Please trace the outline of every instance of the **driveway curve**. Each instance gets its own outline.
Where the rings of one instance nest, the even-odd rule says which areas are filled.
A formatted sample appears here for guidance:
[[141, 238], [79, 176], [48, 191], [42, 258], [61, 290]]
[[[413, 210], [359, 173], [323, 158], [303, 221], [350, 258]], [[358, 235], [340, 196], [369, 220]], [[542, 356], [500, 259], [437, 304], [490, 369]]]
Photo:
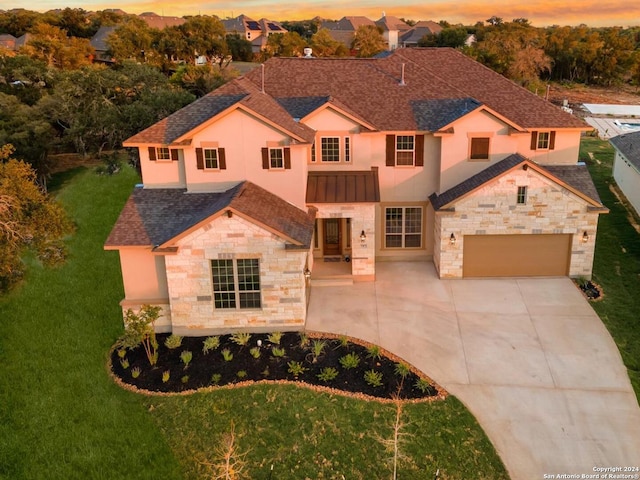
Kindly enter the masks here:
[[307, 321], [308, 330], [350, 335], [377, 344], [410, 362], [463, 402], [474, 415], [494, 445], [513, 480], [527, 480], [549, 478], [591, 478], [600, 467], [640, 467], [640, 409], [617, 347], [600, 319], [569, 278], [539, 278], [439, 280], [431, 263], [390, 262], [376, 264], [376, 282], [343, 286], [318, 286], [312, 288]]

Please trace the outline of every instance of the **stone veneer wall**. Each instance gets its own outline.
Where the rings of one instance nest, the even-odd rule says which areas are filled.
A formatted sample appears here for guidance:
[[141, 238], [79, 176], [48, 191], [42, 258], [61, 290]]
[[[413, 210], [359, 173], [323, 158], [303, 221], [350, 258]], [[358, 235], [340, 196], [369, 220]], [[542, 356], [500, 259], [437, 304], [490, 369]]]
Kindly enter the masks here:
[[[355, 281], [361, 280], [372, 281], [375, 279], [375, 239], [376, 235], [375, 226], [375, 204], [313, 204], [318, 210], [315, 219], [330, 218], [351, 218], [351, 241], [352, 255], [351, 259], [352, 273]], [[360, 239], [360, 234], [364, 230], [366, 236], [366, 240], [363, 244]]]
[[[171, 308], [172, 332], [182, 335], [200, 335], [227, 332], [235, 330], [253, 331], [296, 330], [304, 328], [306, 316], [306, 289], [303, 271], [309, 250], [285, 250], [285, 242], [279, 237], [236, 215], [229, 218], [225, 214], [180, 240], [178, 254], [166, 256], [166, 269]], [[211, 259], [230, 259], [259, 258], [262, 308], [258, 309], [215, 309], [213, 302]]]
[[[434, 264], [441, 278], [461, 278], [463, 274], [464, 235], [519, 234], [573, 234], [573, 239], [569, 271], [569, 275], [575, 277], [582, 276], [590, 278], [592, 273], [598, 218], [598, 213], [587, 211], [587, 202], [532, 170], [518, 169], [503, 176], [456, 203], [454, 212], [436, 212], [435, 228]], [[525, 205], [516, 205], [517, 186], [527, 186], [527, 200]], [[582, 235], [586, 230], [590, 238], [585, 244], [582, 240]], [[452, 232], [456, 237], [456, 243], [452, 246], [449, 241]]]

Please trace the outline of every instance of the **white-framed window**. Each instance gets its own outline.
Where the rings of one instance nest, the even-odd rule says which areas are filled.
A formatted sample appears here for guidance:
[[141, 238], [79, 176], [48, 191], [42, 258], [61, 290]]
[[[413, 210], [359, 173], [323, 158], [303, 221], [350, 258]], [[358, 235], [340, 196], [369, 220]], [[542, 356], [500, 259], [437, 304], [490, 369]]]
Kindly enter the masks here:
[[171, 160], [170, 148], [166, 147], [156, 147], [156, 159], [160, 161], [167, 160]]
[[538, 132], [537, 143], [537, 149], [545, 150], [550, 148], [549, 147], [550, 132]]
[[518, 186], [517, 189], [517, 204], [526, 204], [527, 198], [527, 187], [525, 186]]
[[396, 135], [396, 166], [413, 166], [415, 157], [415, 135]]
[[269, 148], [269, 169], [284, 169], [284, 152], [283, 148]]
[[395, 206], [385, 208], [385, 248], [422, 248], [422, 230], [423, 208], [419, 206]]
[[215, 309], [256, 309], [261, 308], [261, 299], [260, 280], [259, 259], [227, 259], [211, 260], [212, 279], [213, 283], [214, 305]]
[[340, 162], [340, 137], [321, 137], [321, 162]]
[[490, 137], [472, 137], [470, 140], [470, 149], [469, 156], [470, 160], [489, 160], [490, 141]]
[[206, 148], [203, 149], [204, 165], [204, 170], [211, 169], [219, 169], [218, 153], [218, 149]]
[[531, 150], [555, 150], [556, 131], [550, 130], [552, 131], [533, 131], [531, 135]]

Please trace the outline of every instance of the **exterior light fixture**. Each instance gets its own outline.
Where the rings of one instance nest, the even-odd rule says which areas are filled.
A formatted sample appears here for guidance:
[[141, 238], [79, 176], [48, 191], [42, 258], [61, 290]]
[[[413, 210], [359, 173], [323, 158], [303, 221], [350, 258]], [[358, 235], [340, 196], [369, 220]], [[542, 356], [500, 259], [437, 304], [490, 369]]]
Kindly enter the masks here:
[[457, 240], [454, 234], [455, 233], [451, 233], [449, 240], [449, 242], [451, 245], [455, 245]]
[[363, 244], [366, 240], [366, 235], [364, 230], [362, 230], [360, 236], [360, 240]]
[[311, 271], [308, 267], [304, 267], [306, 268], [303, 270], [303, 274], [305, 278], [305, 279], [309, 279], [311, 276]]
[[582, 237], [582, 241], [583, 243], [587, 243], [589, 239], [589, 235], [586, 230], [585, 232], [584, 230]]
[[262, 340], [258, 339], [256, 343], [258, 347], [261, 347], [262, 345]]

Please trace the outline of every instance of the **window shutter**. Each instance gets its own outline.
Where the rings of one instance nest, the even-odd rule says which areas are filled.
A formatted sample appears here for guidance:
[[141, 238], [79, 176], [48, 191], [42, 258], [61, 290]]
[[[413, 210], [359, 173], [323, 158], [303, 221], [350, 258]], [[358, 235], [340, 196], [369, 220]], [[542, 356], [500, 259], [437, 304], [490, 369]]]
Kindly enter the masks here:
[[219, 169], [222, 170], [226, 170], [226, 160], [225, 149], [223, 148], [218, 148], [218, 155]]
[[270, 164], [269, 159], [269, 153], [268, 148], [264, 147], [261, 149], [262, 153], [262, 168], [265, 169], [269, 169]]
[[386, 135], [386, 166], [395, 166], [395, 154], [396, 150], [395, 139], [395, 135]]
[[171, 149], [170, 152], [172, 161], [178, 161], [179, 159], [178, 149]]
[[536, 150], [537, 148], [538, 131], [532, 131], [531, 138], [531, 142], [530, 149], [532, 150]]
[[287, 169], [291, 169], [291, 159], [290, 148], [284, 148], [284, 168]]
[[425, 135], [415, 135], [415, 166], [424, 166], [424, 151]]
[[554, 150], [555, 146], [555, 143], [556, 131], [551, 131], [549, 137], [549, 150]]
[[155, 147], [148, 147], [149, 156], [149, 160], [154, 161], [156, 161], [156, 151]]
[[201, 148], [196, 148], [196, 149], [197, 169], [202, 170], [204, 169], [204, 164], [203, 149]]

